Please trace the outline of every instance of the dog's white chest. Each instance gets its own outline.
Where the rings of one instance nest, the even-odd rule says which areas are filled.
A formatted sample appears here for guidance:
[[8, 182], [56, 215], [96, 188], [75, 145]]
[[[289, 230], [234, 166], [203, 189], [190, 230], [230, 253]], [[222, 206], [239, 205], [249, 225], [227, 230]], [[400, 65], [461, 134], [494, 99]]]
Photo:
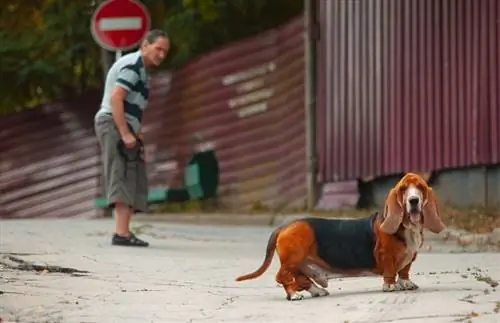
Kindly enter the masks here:
[[404, 237], [406, 244], [406, 249], [404, 255], [404, 257], [398, 270], [402, 269], [410, 263], [414, 256], [417, 251], [419, 250], [422, 243], [422, 235], [419, 228], [415, 228], [413, 229], [409, 229], [405, 230]]

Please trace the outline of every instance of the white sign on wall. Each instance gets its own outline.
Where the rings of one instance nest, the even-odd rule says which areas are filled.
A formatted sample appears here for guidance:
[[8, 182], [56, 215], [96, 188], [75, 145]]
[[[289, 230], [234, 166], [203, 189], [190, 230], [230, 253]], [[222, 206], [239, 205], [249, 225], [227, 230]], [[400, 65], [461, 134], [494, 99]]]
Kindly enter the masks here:
[[239, 117], [243, 118], [267, 111], [268, 107], [268, 101], [274, 96], [274, 90], [270, 87], [266, 85], [266, 75], [276, 70], [276, 65], [273, 61], [269, 63], [227, 75], [222, 78], [222, 84], [228, 86], [240, 83], [235, 88], [236, 96], [229, 99], [228, 102], [228, 107], [236, 112]]

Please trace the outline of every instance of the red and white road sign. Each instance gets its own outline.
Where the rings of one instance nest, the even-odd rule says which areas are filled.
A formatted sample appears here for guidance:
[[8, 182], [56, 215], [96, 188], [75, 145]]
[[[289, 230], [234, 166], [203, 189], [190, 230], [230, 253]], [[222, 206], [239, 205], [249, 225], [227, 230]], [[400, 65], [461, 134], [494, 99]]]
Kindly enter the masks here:
[[119, 51], [128, 50], [137, 46], [146, 34], [150, 27], [150, 18], [149, 13], [145, 6], [139, 2], [132, 0], [108, 0], [101, 4], [94, 13], [91, 20], [91, 32], [95, 41], [102, 47], [108, 50], [115, 51]]

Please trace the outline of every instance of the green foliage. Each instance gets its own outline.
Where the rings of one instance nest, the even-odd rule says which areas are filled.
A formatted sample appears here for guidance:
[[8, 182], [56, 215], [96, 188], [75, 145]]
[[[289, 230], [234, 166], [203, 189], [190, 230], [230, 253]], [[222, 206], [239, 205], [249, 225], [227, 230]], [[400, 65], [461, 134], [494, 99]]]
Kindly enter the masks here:
[[0, 105], [0, 114], [8, 113], [34, 107], [40, 104], [51, 100], [85, 92], [89, 87], [100, 85], [97, 78], [99, 71], [94, 60], [99, 58], [99, 52], [95, 45], [89, 32], [88, 23], [93, 10], [87, 1], [73, 1], [69, 6], [67, 1], [61, 0], [33, 1], [16, 0], [7, 2], [7, 10], [3, 10], [0, 16], [0, 37], [2, 44], [0, 51], [0, 69], [2, 76], [2, 81]]
[[237, 40], [252, 36], [283, 24], [293, 17], [301, 13], [303, 9], [303, 0], [251, 0], [182, 0], [182, 5], [170, 9], [164, 21], [164, 29], [168, 31], [173, 42], [173, 47], [166, 63], [170, 67], [178, 67], [183, 65], [189, 60], [202, 54]]
[[[101, 50], [92, 38], [90, 31], [90, 18], [99, 1], [77, 0], [73, 1], [61, 0], [7, 0], [2, 5], [3, 9], [0, 13], [0, 72], [2, 76], [2, 85], [0, 89], [0, 115], [35, 107], [42, 103], [62, 98], [81, 94], [92, 88], [100, 87], [102, 83]], [[253, 35], [282, 24], [302, 11], [302, 1], [268, 0], [142, 0], [151, 13], [152, 27], [165, 29], [171, 38], [171, 50], [167, 59], [161, 68], [179, 68], [191, 59], [228, 43]]]

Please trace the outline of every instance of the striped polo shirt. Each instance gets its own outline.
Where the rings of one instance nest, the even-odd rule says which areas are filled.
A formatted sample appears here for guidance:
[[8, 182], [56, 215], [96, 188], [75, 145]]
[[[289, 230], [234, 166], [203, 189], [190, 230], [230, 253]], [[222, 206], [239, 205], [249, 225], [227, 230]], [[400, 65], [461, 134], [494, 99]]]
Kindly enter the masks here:
[[140, 128], [143, 111], [146, 109], [149, 95], [148, 78], [149, 77], [139, 50], [125, 55], [120, 58], [112, 65], [107, 74], [105, 83], [104, 92], [99, 111], [96, 114], [95, 118], [102, 116], [112, 116], [111, 104], [110, 103], [111, 95], [115, 86], [120, 86], [128, 91], [124, 103], [125, 118], [127, 123], [133, 128], [134, 132], [138, 133]]

